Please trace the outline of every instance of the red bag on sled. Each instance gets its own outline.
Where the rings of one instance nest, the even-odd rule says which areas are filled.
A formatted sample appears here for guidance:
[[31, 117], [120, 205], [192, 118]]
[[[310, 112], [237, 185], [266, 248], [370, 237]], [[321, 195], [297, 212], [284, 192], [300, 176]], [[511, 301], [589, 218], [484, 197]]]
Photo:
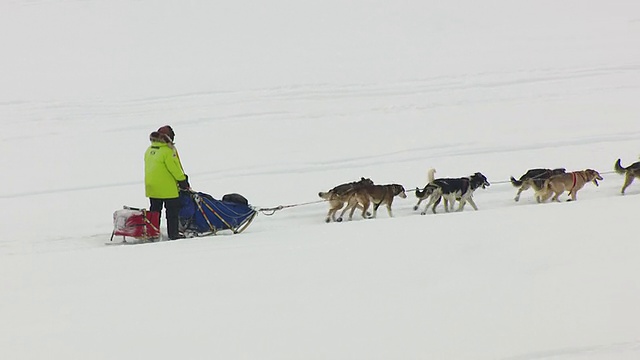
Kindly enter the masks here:
[[115, 211], [113, 215], [114, 229], [111, 237], [111, 241], [115, 235], [145, 240], [160, 237], [159, 223], [160, 225], [160, 213], [155, 211], [148, 211], [144, 209], [133, 208], [125, 206], [123, 209]]

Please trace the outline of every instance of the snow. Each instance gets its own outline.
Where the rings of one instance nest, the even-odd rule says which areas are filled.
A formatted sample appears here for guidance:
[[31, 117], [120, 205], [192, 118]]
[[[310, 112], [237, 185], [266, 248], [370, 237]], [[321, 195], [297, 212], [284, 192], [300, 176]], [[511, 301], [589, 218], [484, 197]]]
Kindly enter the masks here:
[[[393, 1], [232, 1], [17, 0], [0, 3], [0, 119], [1, 217], [0, 265], [0, 359], [440, 359], [637, 359], [640, 355], [640, 284], [636, 279], [640, 249], [635, 233], [640, 183], [633, 183], [621, 197], [622, 176], [612, 172], [616, 158], [627, 166], [639, 159], [640, 3], [633, 1]], [[176, 130], [176, 143], [193, 188], [219, 197], [235, 191], [259, 208], [292, 205], [269, 216], [261, 213], [244, 233], [137, 246], [106, 246], [113, 227], [112, 216], [122, 205], [145, 207], [142, 160], [150, 132], [167, 123]], [[413, 209], [416, 196], [394, 200], [394, 219], [382, 208], [377, 219], [325, 224], [326, 206], [316, 194], [365, 175], [380, 184], [402, 183], [408, 191], [423, 186], [432, 166], [440, 177], [467, 176], [480, 170], [493, 185], [474, 194], [479, 210], [421, 215]], [[536, 204], [530, 190], [514, 203], [515, 189], [507, 180], [535, 167], [599, 170], [604, 177], [599, 187], [587, 183], [575, 202]]]

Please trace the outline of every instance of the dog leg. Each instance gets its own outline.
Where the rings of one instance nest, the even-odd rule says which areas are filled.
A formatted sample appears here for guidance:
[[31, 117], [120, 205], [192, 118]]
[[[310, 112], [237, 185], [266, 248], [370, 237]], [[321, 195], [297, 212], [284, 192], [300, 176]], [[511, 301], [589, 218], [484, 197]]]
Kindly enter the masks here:
[[[355, 211], [358, 207], [358, 205], [355, 205], [355, 204], [351, 206], [350, 209], [348, 220], [351, 221], [353, 217], [353, 215]], [[346, 207], [344, 212], [343, 210], [343, 215], [346, 210]]]
[[631, 185], [631, 184], [634, 180], [634, 178], [636, 177], [629, 173], [628, 172], [625, 176], [625, 181], [620, 193], [624, 195], [626, 188]]
[[[370, 203], [369, 199], [367, 199], [363, 202], [362, 207], [363, 205], [362, 214], [363, 219], [367, 219], [367, 211], [369, 207]], [[372, 216], [368, 218], [375, 218], [376, 216], [376, 209], [374, 204], [374, 208]]]
[[425, 206], [424, 209], [421, 213], [421, 215], [425, 215], [426, 214], [428, 209], [432, 204], [432, 200], [431, 197]]
[[517, 193], [514, 199], [517, 203], [520, 199], [521, 193], [526, 189], [522, 188], [525, 186], [519, 188]]
[[331, 206], [327, 214], [327, 216], [325, 220], [325, 222], [329, 223], [330, 222], [333, 220], [334, 222], [337, 221], [335, 217], [336, 212], [343, 206], [340, 206], [340, 208], [336, 208], [335, 206]]
[[478, 208], [473, 200], [473, 198], [471, 197], [469, 197], [468, 200], [469, 203], [476, 212], [478, 209]]
[[571, 198], [566, 201], [576, 201], [577, 199], [577, 190], [573, 190], [569, 192], [569, 194]]
[[435, 201], [432, 207], [432, 211], [435, 215], [436, 213], [436, 207], [438, 206], [442, 199], [442, 195], [439, 195]]
[[554, 192], [550, 191], [549, 191], [542, 196], [541, 197], [541, 202], [543, 203], [549, 200], [554, 194]]
[[429, 198], [429, 200], [425, 206], [423, 212], [422, 210], [421, 215], [425, 215], [426, 214], [428, 209], [433, 203], [435, 201], [433, 193]]
[[458, 201], [458, 209], [456, 211], [462, 211], [459, 209], [464, 208], [465, 203], [462, 197], [460, 199], [456, 199], [456, 196], [455, 195], [451, 196], [450, 194], [449, 199], [449, 209], [450, 211], [454, 211], [453, 208], [456, 206], [456, 200]]
[[453, 209], [454, 204], [449, 205], [450, 203], [448, 197], [444, 196], [443, 198], [443, 202], [445, 210], [447, 213], [451, 210], [449, 209]]
[[456, 202], [456, 196], [451, 194], [447, 194], [445, 195], [441, 195], [441, 198], [443, 201], [445, 209], [446, 212], [450, 212], [454, 211], [454, 209]]
[[390, 202], [386, 204], [386, 206], [388, 213], [389, 217], [393, 217], [391, 206], [391, 202]]
[[424, 199], [419, 199], [417, 203], [414, 207], [413, 209], [414, 211], [419, 209], [419, 206]]
[[459, 212], [462, 212], [464, 208], [465, 207], [467, 202], [467, 198], [463, 196], [459, 200], [459, 205], [457, 210], [455, 211]]
[[[351, 221], [356, 210], [358, 209], [362, 209], [362, 206], [357, 199], [354, 198], [352, 203], [350, 203], [350, 205], [349, 210], [350, 208], [349, 216], [348, 220]], [[348, 208], [345, 208], [345, 212], [346, 210]]]
[[[359, 206], [353, 206], [349, 214], [349, 221], [351, 221], [355, 212], [358, 207]], [[365, 211], [363, 207], [362, 209], [363, 213], [363, 218], [365, 217], [364, 214]]]
[[529, 183], [523, 183], [518, 190], [518, 191], [514, 199], [517, 203], [520, 199], [521, 193], [526, 190], [530, 187], [528, 184]]
[[548, 186], [537, 191], [536, 192], [536, 201], [539, 203], [543, 203], [547, 201], [553, 194], [553, 192]]
[[373, 207], [372, 205], [373, 211], [372, 216], [369, 218], [376, 218], [377, 216], [377, 212], [379, 207], [382, 203], [383, 202], [377, 203], [374, 200], [373, 203]]
[[[354, 207], [358, 205], [357, 200], [354, 202], [355, 199], [352, 197], [346, 202], [346, 206], [343, 208], [341, 213], [337, 220], [337, 222], [342, 222], [344, 214], [349, 210], [353, 210], [351, 212], [352, 215], [354, 210]], [[339, 210], [338, 208], [336, 211]]]

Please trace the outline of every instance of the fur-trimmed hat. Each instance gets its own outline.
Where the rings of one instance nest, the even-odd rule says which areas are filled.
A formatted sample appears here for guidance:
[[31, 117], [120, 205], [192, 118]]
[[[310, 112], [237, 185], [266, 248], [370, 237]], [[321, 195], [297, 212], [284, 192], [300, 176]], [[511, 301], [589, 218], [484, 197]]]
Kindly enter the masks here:
[[173, 144], [169, 136], [165, 134], [161, 133], [157, 131], [153, 131], [149, 136], [149, 140], [153, 142], [158, 142], [165, 143], [171, 145]]
[[162, 134], [166, 135], [170, 138], [171, 142], [173, 142], [175, 138], [175, 133], [170, 125], [166, 125], [161, 127], [156, 131]]

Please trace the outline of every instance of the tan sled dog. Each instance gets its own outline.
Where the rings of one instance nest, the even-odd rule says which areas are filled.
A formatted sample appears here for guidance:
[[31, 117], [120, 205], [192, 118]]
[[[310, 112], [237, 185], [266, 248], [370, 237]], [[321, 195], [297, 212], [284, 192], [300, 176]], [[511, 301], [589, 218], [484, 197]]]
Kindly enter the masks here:
[[598, 187], [598, 180], [603, 180], [602, 176], [595, 170], [589, 169], [556, 175], [555, 175], [545, 181], [543, 186], [540, 191], [546, 194], [541, 195], [543, 203], [553, 194], [552, 201], [559, 201], [558, 197], [566, 191], [569, 191], [568, 195], [570, 196], [573, 201], [577, 200], [577, 192], [585, 186], [588, 182], [592, 182]]
[[395, 196], [406, 198], [405, 190], [403, 186], [398, 184], [390, 184], [388, 185], [375, 185], [363, 186], [360, 188], [354, 190], [349, 198], [347, 205], [343, 210], [340, 216], [337, 220], [338, 222], [342, 221], [344, 215], [347, 210], [351, 210], [349, 216], [349, 220], [351, 220], [356, 209], [361, 205], [362, 209], [362, 217], [367, 219], [367, 211], [372, 202], [373, 204], [373, 213], [370, 218], [376, 218], [377, 214], [377, 210], [380, 205], [385, 204], [390, 217], [393, 217], [391, 207]]
[[634, 163], [626, 168], [621, 166], [621, 159], [618, 159], [614, 166], [615, 171], [619, 174], [625, 175], [625, 181], [623, 185], [621, 190], [621, 194], [624, 194], [627, 187], [631, 185], [635, 178], [640, 178], [640, 161]]
[[331, 220], [336, 221], [335, 214], [336, 216], [337, 211], [341, 209], [349, 199], [353, 191], [363, 186], [369, 186], [374, 185], [373, 181], [368, 178], [361, 177], [359, 181], [352, 182], [339, 185], [326, 192], [318, 192], [319, 197], [328, 201], [329, 203], [329, 210], [325, 220], [328, 224]]

